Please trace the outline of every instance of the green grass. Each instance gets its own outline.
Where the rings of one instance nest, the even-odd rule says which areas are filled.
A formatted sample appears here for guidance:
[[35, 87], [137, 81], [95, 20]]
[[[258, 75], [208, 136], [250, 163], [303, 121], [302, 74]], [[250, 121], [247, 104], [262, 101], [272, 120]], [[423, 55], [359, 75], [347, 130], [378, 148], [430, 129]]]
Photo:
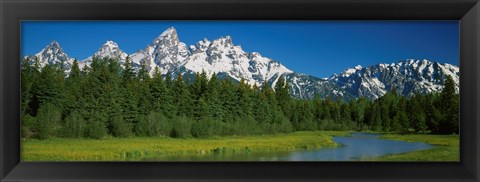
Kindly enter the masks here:
[[410, 142], [424, 142], [435, 146], [429, 149], [411, 152], [399, 154], [388, 155], [368, 160], [379, 161], [459, 161], [459, 144], [460, 140], [458, 135], [441, 135], [419, 134], [402, 135], [392, 134], [385, 134], [381, 138], [393, 140], [398, 140]]
[[268, 135], [256, 136], [219, 137], [204, 139], [178, 139], [166, 137], [146, 137], [124, 138], [109, 138], [100, 140], [88, 139], [56, 139], [40, 140], [28, 139], [22, 141], [22, 161], [119, 161], [140, 160], [171, 155], [194, 154], [205, 155], [213, 152], [218, 153], [247, 152], [260, 151], [287, 151], [305, 149], [314, 149], [334, 147], [339, 145], [332, 140], [333, 135], [339, 136], [347, 134], [349, 132], [321, 131], [312, 131], [308, 132], [298, 132], [287, 134]]
[[[166, 137], [143, 137], [121, 138], [108, 138], [100, 140], [88, 139], [64, 139], [58, 138], [54, 139], [42, 140], [27, 139], [22, 141], [22, 161], [135, 161], [149, 159], [168, 159], [168, 156], [188, 156], [193, 154], [199, 157], [213, 153], [221, 153], [225, 155], [229, 155], [238, 152], [249, 152], [288, 151], [310, 149], [330, 148], [340, 146], [331, 140], [333, 136], [349, 136], [351, 132], [341, 131], [311, 131], [307, 132], [298, 132], [287, 134], [247, 136], [216, 137], [204, 139], [178, 139]], [[380, 138], [413, 142], [425, 142], [435, 146], [430, 149], [399, 154], [388, 155], [376, 158], [361, 159], [371, 161], [459, 161], [459, 135], [444, 135], [412, 134], [408, 135], [386, 134]]]

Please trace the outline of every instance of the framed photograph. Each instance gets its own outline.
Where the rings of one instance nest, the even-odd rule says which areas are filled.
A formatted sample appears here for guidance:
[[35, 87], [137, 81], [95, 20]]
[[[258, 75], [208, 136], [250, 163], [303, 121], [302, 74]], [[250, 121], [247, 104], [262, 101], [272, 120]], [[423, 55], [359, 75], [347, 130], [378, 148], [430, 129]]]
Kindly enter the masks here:
[[479, 181], [479, 83], [480, 5], [477, 0], [455, 1], [319, 1], [121, 1], [5, 1], [1, 2], [1, 91], [0, 176], [2, 181], [170, 181], [278, 181]]

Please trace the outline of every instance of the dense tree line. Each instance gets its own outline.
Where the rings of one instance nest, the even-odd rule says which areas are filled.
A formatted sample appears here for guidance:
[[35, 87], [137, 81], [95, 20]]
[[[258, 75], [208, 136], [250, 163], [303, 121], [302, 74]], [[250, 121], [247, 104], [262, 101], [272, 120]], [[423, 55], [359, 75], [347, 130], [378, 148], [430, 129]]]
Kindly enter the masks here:
[[65, 76], [64, 65], [48, 65], [41, 68], [38, 61], [31, 66], [26, 59], [22, 65], [22, 137], [44, 139], [52, 137], [87, 138], [142, 136], [198, 137], [282, 133], [305, 130], [359, 130], [390, 131], [406, 133], [415, 132], [428, 132], [442, 134], [458, 133], [459, 115], [459, 96], [455, 92], [454, 83], [451, 77], [447, 77], [444, 90], [440, 93], [433, 93], [425, 95], [416, 95], [410, 98], [398, 95], [395, 89], [372, 102], [364, 97], [349, 102], [318, 97], [312, 100], [302, 100], [294, 99], [290, 96], [288, 83], [281, 76], [273, 89], [266, 84], [260, 85], [247, 85], [243, 79], [239, 83], [226, 79], [220, 80], [214, 73], [209, 79], [205, 72], [195, 74], [193, 78], [180, 76], [173, 78], [168, 74], [163, 77], [158, 67], [151, 78], [145, 64], [140, 69], [136, 72], [128, 58], [122, 68], [116, 60], [107, 58], [101, 59], [94, 58], [90, 66], [81, 70], [75, 60], [70, 73]]

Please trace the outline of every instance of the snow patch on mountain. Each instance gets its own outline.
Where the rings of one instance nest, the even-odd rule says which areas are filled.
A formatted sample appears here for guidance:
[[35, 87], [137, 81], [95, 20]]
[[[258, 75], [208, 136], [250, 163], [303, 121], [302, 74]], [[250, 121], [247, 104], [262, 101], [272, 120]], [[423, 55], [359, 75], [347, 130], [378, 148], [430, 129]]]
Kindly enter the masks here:
[[[366, 67], [358, 65], [353, 68], [349, 68], [338, 74], [334, 74], [328, 78], [319, 78], [294, 72], [278, 62], [262, 55], [257, 52], [245, 52], [240, 45], [235, 45], [231, 36], [224, 36], [211, 41], [205, 38], [192, 45], [188, 46], [180, 40], [175, 28], [171, 27], [164, 31], [143, 49], [129, 55], [121, 50], [118, 44], [112, 41], [107, 41], [91, 56], [79, 62], [79, 67], [82, 68], [91, 64], [93, 57], [104, 58], [116, 58], [122, 66], [127, 59], [131, 60], [134, 69], [138, 71], [143, 63], [151, 76], [156, 68], [159, 68], [162, 74], [172, 74], [172, 78], [178, 75], [191, 75], [196, 73], [205, 72], [209, 78], [215, 73], [223, 78], [230, 78], [238, 81], [242, 80], [251, 85], [258, 85], [267, 84], [274, 89], [280, 77], [284, 77], [290, 88], [291, 94], [295, 97], [305, 99], [311, 99], [317, 96], [324, 98], [328, 97], [335, 98], [350, 98], [366, 97], [372, 99], [378, 98], [394, 88], [402, 95], [410, 96], [416, 93], [424, 93], [437, 92], [443, 90], [443, 81], [446, 75], [451, 75], [459, 90], [459, 67], [427, 60], [419, 60], [411, 59], [389, 64], [383, 63]], [[68, 75], [74, 59], [69, 57], [55, 40], [38, 53], [27, 57], [32, 65], [37, 59], [41, 67], [63, 63], [65, 71]]]
[[25, 56], [25, 59], [29, 59], [28, 60], [30, 64], [35, 64], [36, 60], [41, 68], [47, 65], [59, 65], [63, 63], [63, 69], [66, 70], [65, 73], [69, 74], [74, 59], [69, 57], [64, 51], [61, 47], [59, 43], [55, 41], [50, 42], [46, 47], [36, 54], [32, 56]]
[[357, 97], [365, 97], [373, 99], [379, 98], [396, 87], [397, 92], [410, 97], [416, 93], [421, 93], [440, 92], [443, 88], [443, 82], [447, 75], [451, 76], [456, 84], [456, 90], [459, 91], [459, 67], [449, 64], [430, 61], [425, 59], [421, 60], [408, 59], [397, 63], [373, 65], [365, 68], [357, 67], [354, 69], [347, 69], [339, 75], [334, 75], [328, 79], [332, 80], [347, 92]]
[[110, 40], [104, 43], [93, 55], [78, 63], [81, 70], [85, 66], [90, 66], [91, 63], [93, 59], [93, 57], [96, 57], [100, 59], [107, 58], [113, 58], [118, 59], [122, 66], [124, 64], [127, 58], [128, 54], [122, 51], [117, 43]]

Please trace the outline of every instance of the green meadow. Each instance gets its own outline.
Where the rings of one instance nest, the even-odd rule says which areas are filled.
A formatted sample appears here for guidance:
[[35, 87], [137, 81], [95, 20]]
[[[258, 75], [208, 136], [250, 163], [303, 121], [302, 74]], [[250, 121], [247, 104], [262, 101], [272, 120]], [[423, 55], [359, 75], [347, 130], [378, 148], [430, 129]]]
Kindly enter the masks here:
[[[141, 137], [119, 138], [112, 137], [99, 140], [95, 139], [71, 139], [57, 138], [44, 140], [30, 139], [26, 139], [22, 141], [22, 161], [134, 161], [163, 158], [170, 156], [193, 155], [198, 157], [214, 153], [220, 153], [225, 155], [237, 153], [249, 153], [275, 151], [276, 152], [341, 147], [341, 146], [333, 141], [333, 136], [348, 136], [350, 132], [346, 131], [306, 131], [286, 134], [243, 136], [214, 137], [201, 139], [195, 138], [189, 138], [183, 139], [167, 137]], [[417, 134], [402, 135], [394, 134], [385, 134], [380, 138], [394, 140], [400, 140], [410, 142], [425, 142], [435, 146], [430, 149], [424, 150], [392, 155], [388, 155], [377, 158], [363, 159], [369, 161], [459, 161], [459, 135], [439, 135]]]
[[304, 149], [315, 149], [333, 147], [339, 146], [332, 139], [332, 135], [339, 135], [347, 132], [323, 132], [310, 131], [306, 132], [297, 132], [286, 134], [247, 136], [215, 137], [204, 139], [191, 138], [183, 139], [163, 137], [108, 138], [99, 140], [95, 139], [66, 139], [62, 138], [42, 140], [28, 139], [22, 141], [22, 157], [23, 161], [117, 161], [140, 160], [159, 157], [163, 156], [185, 154], [197, 154], [201, 155], [216, 152], [222, 153], [243, 152], [268, 151], [288, 151]]
[[459, 155], [460, 149], [459, 144], [460, 140], [459, 135], [439, 135], [417, 134], [404, 135], [390, 134], [385, 134], [381, 138], [393, 140], [398, 140], [410, 142], [423, 142], [436, 146], [430, 149], [411, 152], [400, 154], [396, 154], [383, 156], [378, 158], [370, 159], [376, 161], [459, 161]]

